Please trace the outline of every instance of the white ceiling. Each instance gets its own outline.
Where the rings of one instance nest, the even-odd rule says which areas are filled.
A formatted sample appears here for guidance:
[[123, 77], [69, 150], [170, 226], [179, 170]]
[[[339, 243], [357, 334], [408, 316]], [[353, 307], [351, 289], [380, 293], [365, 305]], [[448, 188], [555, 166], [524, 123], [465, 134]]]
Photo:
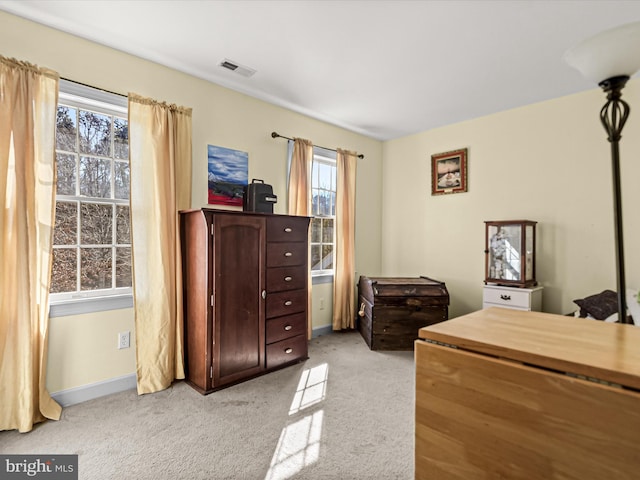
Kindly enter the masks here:
[[[377, 139], [386, 140], [596, 87], [563, 62], [562, 56], [569, 47], [603, 30], [640, 19], [640, 1], [556, 0], [395, 1], [193, 0], [171, 1], [133, 0], [0, 0], [0, 9], [176, 69], [278, 105]], [[218, 66], [226, 58], [258, 71], [248, 79]]]

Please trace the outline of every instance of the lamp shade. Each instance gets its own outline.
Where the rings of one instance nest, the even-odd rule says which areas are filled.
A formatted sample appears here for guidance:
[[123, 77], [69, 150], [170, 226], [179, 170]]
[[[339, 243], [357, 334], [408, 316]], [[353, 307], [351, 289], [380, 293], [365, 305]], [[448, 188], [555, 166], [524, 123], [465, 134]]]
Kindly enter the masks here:
[[625, 76], [630, 77], [640, 69], [640, 22], [635, 22], [604, 31], [583, 41], [566, 52], [564, 56], [565, 62], [582, 73], [586, 77], [598, 84], [603, 81], [618, 76]]

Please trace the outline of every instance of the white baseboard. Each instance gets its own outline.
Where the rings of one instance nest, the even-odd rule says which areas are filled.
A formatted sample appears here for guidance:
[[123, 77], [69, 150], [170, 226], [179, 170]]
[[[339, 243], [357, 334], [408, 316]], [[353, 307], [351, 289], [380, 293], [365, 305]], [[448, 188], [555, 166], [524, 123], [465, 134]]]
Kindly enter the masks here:
[[62, 406], [65, 407], [76, 404], [111, 394], [132, 389], [136, 389], [137, 385], [136, 378], [136, 374], [132, 373], [127, 375], [110, 379], [103, 381], [59, 391], [51, 394], [51, 397]]
[[[103, 381], [72, 388], [51, 393], [51, 397], [62, 406], [65, 407], [80, 403], [111, 394], [137, 388], [136, 374], [132, 373], [127, 375], [110, 379]], [[332, 324], [319, 327], [313, 328], [312, 333], [312, 338], [333, 333]]]

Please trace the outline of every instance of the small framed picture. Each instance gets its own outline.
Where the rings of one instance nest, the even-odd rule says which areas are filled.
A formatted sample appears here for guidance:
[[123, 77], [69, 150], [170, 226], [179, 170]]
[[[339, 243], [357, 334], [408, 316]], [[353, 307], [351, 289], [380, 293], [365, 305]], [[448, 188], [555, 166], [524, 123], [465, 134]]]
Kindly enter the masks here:
[[468, 163], [467, 148], [436, 154], [431, 156], [432, 195], [467, 192], [467, 173]]

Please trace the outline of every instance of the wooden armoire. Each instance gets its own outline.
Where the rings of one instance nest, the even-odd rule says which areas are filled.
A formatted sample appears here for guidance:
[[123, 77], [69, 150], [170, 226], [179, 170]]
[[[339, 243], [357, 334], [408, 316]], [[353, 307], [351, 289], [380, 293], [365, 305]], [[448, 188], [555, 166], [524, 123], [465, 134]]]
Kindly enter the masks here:
[[308, 277], [308, 232], [310, 219], [305, 217], [205, 209], [180, 212], [185, 323], [184, 340], [186, 371], [186, 379], [195, 389], [204, 394], [307, 359]]

